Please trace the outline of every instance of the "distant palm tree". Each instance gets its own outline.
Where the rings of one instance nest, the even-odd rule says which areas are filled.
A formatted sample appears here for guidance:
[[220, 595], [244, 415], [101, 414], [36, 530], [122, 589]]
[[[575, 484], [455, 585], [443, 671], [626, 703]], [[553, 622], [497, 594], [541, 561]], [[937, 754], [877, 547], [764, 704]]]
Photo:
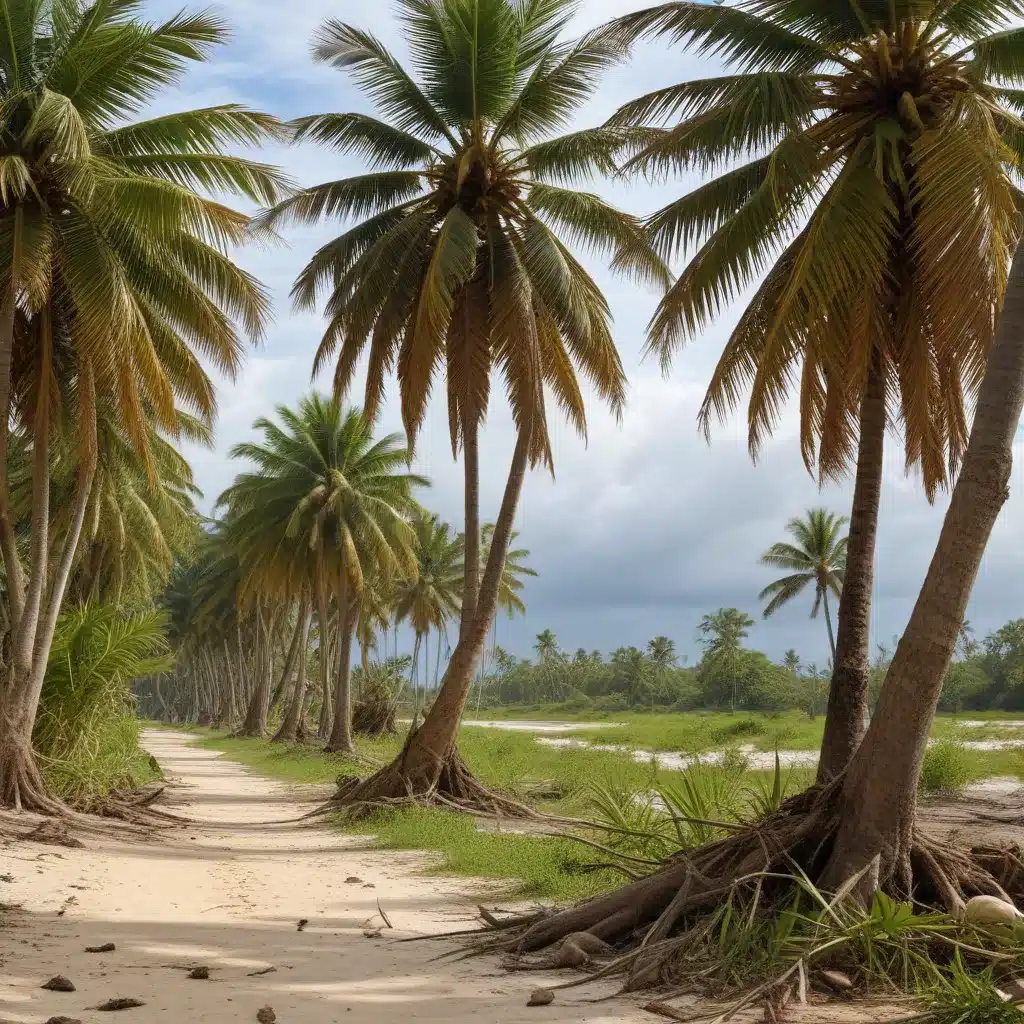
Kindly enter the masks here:
[[720, 608], [714, 613], [705, 615], [698, 628], [700, 632], [699, 642], [704, 649], [704, 662], [714, 665], [728, 676], [731, 694], [730, 702], [731, 710], [735, 711], [738, 694], [738, 663], [743, 641], [748, 635], [749, 630], [755, 623], [749, 615], [734, 608]]
[[801, 658], [795, 649], [788, 649], [783, 656], [783, 667], [795, 675], [799, 675], [801, 664]]
[[823, 606], [832, 659], [835, 660], [835, 642], [828, 598], [829, 591], [839, 600], [846, 566], [847, 536], [839, 536], [848, 520], [820, 508], [808, 510], [806, 519], [793, 518], [785, 527], [795, 543], [777, 542], [761, 557], [761, 564], [778, 569], [795, 570], [791, 574], [777, 580], [762, 590], [758, 599], [769, 599], [764, 611], [765, 619], [797, 596], [812, 582], [815, 587], [815, 598], [810, 617], [815, 618]]
[[[458, 618], [462, 601], [464, 541], [461, 535], [453, 536], [450, 527], [434, 514], [422, 512], [413, 521], [417, 570], [414, 575], [398, 584], [398, 598], [395, 612], [397, 621], [408, 620], [414, 632], [413, 670], [415, 682], [415, 703], [419, 707], [419, 655], [424, 638], [434, 629], [438, 634], [438, 652], [448, 622]], [[426, 687], [427, 669], [424, 673], [424, 691]]]
[[537, 635], [534, 650], [536, 651], [541, 662], [546, 662], [558, 655], [559, 649], [557, 638], [551, 629], [546, 629]]
[[678, 660], [674, 642], [670, 638], [660, 635], [650, 640], [647, 646], [647, 653], [651, 661], [660, 673], [664, 673], [667, 669], [676, 665]]
[[[314, 394], [301, 400], [297, 412], [280, 405], [276, 411], [282, 425], [261, 417], [254, 426], [264, 434], [263, 441], [236, 445], [231, 455], [255, 463], [255, 472], [241, 474], [220, 500], [237, 511], [235, 529], [242, 561], [250, 570], [254, 586], [288, 592], [306, 588], [316, 605], [320, 634], [320, 673], [325, 705], [330, 699], [330, 599], [337, 604], [340, 651], [328, 748], [335, 751], [354, 751], [350, 726], [349, 661], [358, 608], [356, 604], [366, 577], [376, 573], [386, 578], [409, 573], [414, 568], [413, 533], [407, 521], [417, 508], [411, 488], [428, 485], [425, 479], [407, 472], [408, 450], [400, 433], [374, 439], [371, 425], [359, 409]], [[297, 726], [301, 721], [301, 704], [297, 703]]]

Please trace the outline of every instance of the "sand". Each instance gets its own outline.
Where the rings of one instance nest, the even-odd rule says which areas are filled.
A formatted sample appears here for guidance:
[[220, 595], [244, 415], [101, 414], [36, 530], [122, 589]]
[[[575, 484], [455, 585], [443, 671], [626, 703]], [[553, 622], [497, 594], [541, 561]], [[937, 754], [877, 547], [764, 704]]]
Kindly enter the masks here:
[[[213, 752], [195, 748], [184, 733], [148, 732], [144, 742], [176, 783], [167, 803], [197, 823], [144, 840], [86, 837], [82, 850], [15, 841], [0, 847], [0, 876], [12, 875], [12, 882], [0, 881], [0, 903], [19, 906], [0, 927], [0, 1023], [40, 1024], [59, 1014], [91, 1024], [189, 1024], [256, 1020], [257, 1010], [271, 1004], [280, 1024], [433, 1021], [544, 1021], [626, 1024], [656, 1021], [632, 999], [591, 1002], [612, 990], [596, 984], [560, 993], [552, 1007], [526, 1008], [531, 989], [566, 978], [504, 972], [494, 957], [455, 962], [431, 960], [455, 947], [451, 942], [397, 943], [396, 938], [468, 927], [486, 888], [486, 882], [424, 875], [424, 855], [369, 850], [364, 839], [342, 835], [322, 825], [294, 822], [320, 794], [260, 778]], [[119, 995], [144, 1000], [145, 1006], [113, 1015], [86, 1009]], [[39, 985], [57, 973], [70, 978], [78, 990], [67, 994], [42, 991]], [[395, 926], [377, 938], [366, 938], [363, 931], [380, 926], [377, 899]], [[210, 968], [209, 981], [187, 979], [187, 970], [199, 964]], [[83, 948], [114, 942], [115, 952], [90, 955]], [[272, 965], [276, 971], [253, 978], [249, 973]], [[304, 931], [296, 931], [300, 917], [310, 920]]]

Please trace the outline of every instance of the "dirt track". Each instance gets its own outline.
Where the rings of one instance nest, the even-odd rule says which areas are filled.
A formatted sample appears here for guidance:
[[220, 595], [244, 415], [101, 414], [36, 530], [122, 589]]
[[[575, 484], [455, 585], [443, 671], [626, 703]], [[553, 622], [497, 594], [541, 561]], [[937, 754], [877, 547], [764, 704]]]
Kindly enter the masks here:
[[[13, 875], [13, 882], [0, 881], [0, 903], [20, 906], [0, 929], [0, 1023], [42, 1024], [54, 1015], [66, 1015], [89, 1024], [181, 1024], [255, 1021], [258, 1009], [271, 1004], [280, 1024], [481, 1020], [508, 1022], [547, 1020], [615, 1024], [656, 1020], [629, 1001], [589, 1002], [608, 989], [576, 989], [541, 1010], [525, 1007], [527, 996], [542, 978], [503, 972], [494, 959], [430, 962], [443, 949], [436, 943], [397, 943], [394, 938], [468, 927], [476, 909], [472, 883], [423, 875], [424, 857], [367, 849], [364, 841], [295, 820], [319, 794], [297, 791], [257, 776], [211, 752], [191, 746], [188, 735], [150, 731], [144, 741], [175, 784], [168, 793], [170, 808], [196, 822], [144, 841], [119, 838], [86, 839], [81, 850], [18, 841], [0, 848], [0, 875]], [[86, 1009], [118, 996], [140, 998], [147, 1005], [112, 1015]], [[75, 983], [76, 993], [41, 991], [40, 984], [59, 973]], [[377, 899], [395, 926], [374, 939], [363, 935], [381, 925]], [[189, 980], [185, 973], [196, 964], [210, 967], [210, 981]], [[88, 954], [84, 947], [115, 942], [113, 953]], [[274, 972], [254, 977], [250, 973], [272, 965]], [[310, 920], [303, 932], [296, 931], [301, 917]]]

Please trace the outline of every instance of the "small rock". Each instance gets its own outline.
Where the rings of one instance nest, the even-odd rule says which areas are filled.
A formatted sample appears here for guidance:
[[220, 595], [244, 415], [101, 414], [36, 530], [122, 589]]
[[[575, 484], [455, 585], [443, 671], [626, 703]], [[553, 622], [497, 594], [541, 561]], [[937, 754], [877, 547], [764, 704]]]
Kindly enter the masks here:
[[208, 980], [210, 976], [209, 968], [206, 966], [198, 966], [189, 971], [188, 978], [195, 980]]
[[53, 1016], [46, 1021], [46, 1024], [83, 1024], [80, 1019], [63, 1016]]
[[50, 979], [41, 986], [44, 990], [59, 992], [72, 992], [76, 991], [75, 985], [70, 980], [63, 976], [57, 975]]
[[276, 1024], [276, 1015], [272, 1007], [268, 1005], [263, 1007], [258, 1011], [256, 1016], [259, 1024]]
[[117, 1011], [144, 1006], [146, 1004], [142, 1001], [131, 997], [117, 997], [106, 1001], [96, 1006], [95, 1010], [104, 1012], [111, 1011]]
[[526, 1006], [543, 1006], [551, 1004], [554, 1000], [554, 993], [549, 990], [541, 988], [536, 988], [531, 994], [527, 1002]]
[[90, 953], [103, 953], [115, 951], [116, 947], [115, 943], [109, 942], [104, 944], [96, 946], [85, 947], [85, 952]]
[[853, 988], [853, 983], [849, 976], [843, 972], [834, 970], [824, 970], [818, 973], [818, 977], [823, 984], [837, 992], [848, 991]]
[[12, 883], [14, 881], [14, 877], [12, 874], [7, 873], [0, 875], [0, 882], [8, 883]]
[[1023, 915], [1013, 904], [993, 896], [982, 895], [974, 897], [968, 901], [964, 910], [964, 916], [967, 921], [978, 924], [1006, 924], [1018, 921]]
[[362, 879], [356, 876], [350, 876], [345, 879], [345, 884], [362, 884]]
[[248, 973], [247, 976], [254, 977], [262, 976], [271, 973], [276, 972], [276, 967], [272, 966], [268, 966]]
[[381, 929], [368, 929], [363, 932], [364, 937], [370, 939], [377, 939], [381, 938]]
[[301, 932], [305, 929], [309, 922], [308, 919], [303, 918], [298, 921], [297, 927], [297, 931]]
[[374, 883], [365, 883], [362, 888], [367, 888], [372, 889], [376, 888]]

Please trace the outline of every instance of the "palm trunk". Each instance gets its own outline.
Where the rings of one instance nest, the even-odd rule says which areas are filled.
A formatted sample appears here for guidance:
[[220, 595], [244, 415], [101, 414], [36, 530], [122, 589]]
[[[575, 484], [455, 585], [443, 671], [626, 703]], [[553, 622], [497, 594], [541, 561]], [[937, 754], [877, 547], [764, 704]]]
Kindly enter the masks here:
[[476, 614], [470, 629], [461, 636], [448, 664], [440, 689], [422, 726], [412, 737], [403, 755], [403, 772], [419, 790], [422, 784], [432, 785], [455, 751], [459, 725], [471, 689], [473, 677], [497, 608], [501, 578], [510, 543], [516, 510], [527, 468], [530, 440], [528, 432], [521, 432], [518, 438], [500, 511], [491, 544], [488, 561], [480, 588]]
[[968, 447], [925, 581], [907, 627], [898, 644], [870, 729], [851, 763], [843, 783], [840, 825], [825, 883], [834, 886], [869, 866], [862, 892], [888, 879], [906, 880], [910, 875], [909, 853], [915, 821], [917, 788], [923, 759], [942, 686], [977, 573], [997, 516], [1008, 498], [1014, 441], [1024, 407], [1024, 248], [1017, 248], [1009, 276], [1004, 306], [980, 392]]
[[18, 554], [13, 520], [9, 504], [8, 460], [12, 381], [13, 339], [16, 305], [15, 287], [9, 286], [0, 305], [0, 544], [7, 576], [9, 612], [12, 631], [16, 631], [23, 613], [25, 598], [25, 586], [22, 565]]
[[414, 701], [414, 719], [421, 707], [419, 685], [420, 687], [419, 672], [419, 655], [422, 637], [421, 633], [417, 631], [415, 636], [412, 667], [411, 673], [413, 681]]
[[464, 535], [464, 578], [460, 627], [460, 640], [466, 638], [476, 619], [480, 582], [479, 470], [478, 425], [475, 415], [469, 414], [464, 425], [464, 514], [465, 518]]
[[823, 591], [823, 608], [833, 667], [835, 666], [836, 660], [836, 647], [832, 623], [827, 589]]
[[850, 521], [845, 578], [839, 606], [832, 679], [818, 771], [818, 782], [824, 782], [839, 775], [849, 763], [867, 731], [869, 719], [868, 702], [870, 643], [870, 625], [875, 547], [882, 478], [886, 415], [884, 370], [877, 353], [872, 361], [860, 410], [860, 439], [855, 487]]
[[[30, 574], [23, 612], [14, 635], [11, 661], [0, 697], [0, 806], [51, 813], [62, 809], [62, 805], [52, 796], [39, 768], [32, 745], [32, 734], [56, 619], [81, 530], [88, 493], [85, 485], [85, 501], [81, 500], [82, 475], [71, 527], [56, 572], [51, 598], [45, 614], [41, 616], [47, 574], [49, 550], [49, 443], [50, 423], [48, 387], [39, 389], [34, 422], [32, 468], [33, 488]], [[50, 341], [47, 321], [44, 316], [41, 328], [44, 334], [41, 345], [41, 380], [48, 381], [50, 374]], [[91, 473], [85, 473], [85, 484], [91, 481]]]
[[[267, 729], [270, 687], [270, 668], [258, 651], [254, 660], [257, 677], [247, 709], [246, 716], [241, 732], [242, 736], [262, 738]], [[265, 645], [269, 648], [270, 637], [265, 622], [261, 603], [257, 601], [257, 613], [256, 634], [260, 647]]]
[[351, 728], [350, 670], [352, 638], [355, 622], [355, 618], [349, 607], [349, 587], [347, 569], [343, 564], [338, 596], [339, 618], [339, 656], [333, 724], [327, 747], [329, 751], [349, 754], [355, 752]]
[[299, 667], [288, 708], [281, 726], [273, 738], [273, 742], [294, 742], [297, 738], [300, 721], [304, 711], [304, 702], [305, 698], [308, 638], [312, 609], [304, 605], [301, 613], [302, 628], [299, 646]]
[[328, 642], [329, 631], [328, 616], [328, 602], [322, 578], [317, 580], [318, 617], [320, 636], [319, 666], [320, 672], [320, 690], [322, 702], [318, 728], [318, 738], [322, 740], [327, 739], [334, 715], [332, 705], [330, 670], [331, 658], [330, 646]]
[[300, 605], [299, 611], [292, 637], [285, 660], [280, 678], [269, 705], [271, 710], [276, 707], [288, 691], [288, 685], [294, 672], [302, 630], [302, 623], [304, 612], [304, 605]]

